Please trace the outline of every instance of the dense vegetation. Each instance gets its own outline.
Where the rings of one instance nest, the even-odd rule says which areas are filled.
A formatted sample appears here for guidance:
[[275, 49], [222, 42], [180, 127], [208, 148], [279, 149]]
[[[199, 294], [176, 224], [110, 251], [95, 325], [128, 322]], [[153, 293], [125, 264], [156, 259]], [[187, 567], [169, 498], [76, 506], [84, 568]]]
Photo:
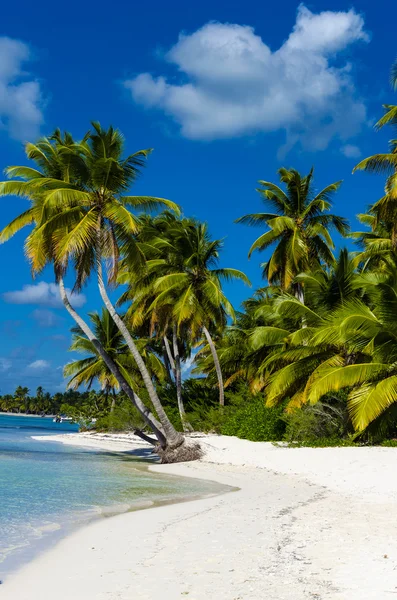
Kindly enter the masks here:
[[68, 390], [65, 392], [58, 392], [52, 395], [39, 386], [34, 394], [26, 387], [18, 386], [13, 394], [6, 394], [0, 397], [0, 411], [18, 414], [23, 413], [42, 416], [49, 415], [67, 415], [75, 418], [79, 421], [88, 421], [90, 418], [108, 414], [110, 410], [112, 401], [106, 394], [93, 390], [80, 392], [72, 390]]
[[[364, 231], [351, 233], [347, 219], [332, 213], [332, 201], [342, 182], [329, 183], [320, 191], [316, 189], [313, 169], [307, 174], [280, 167], [278, 183], [260, 180], [258, 191], [264, 203], [264, 212], [245, 215], [237, 221], [263, 229], [249, 251], [268, 251], [262, 267], [267, 285], [253, 293], [237, 313], [223, 292], [222, 282], [238, 280], [251, 284], [240, 270], [218, 266], [223, 242], [211, 238], [207, 225], [182, 215], [179, 207], [167, 199], [127, 195], [151, 151], [145, 149], [125, 157], [123, 138], [118, 131], [95, 124], [80, 142], [57, 130], [53, 135], [25, 148], [35, 167], [9, 167], [6, 172], [10, 180], [0, 184], [0, 194], [26, 197], [32, 206], [1, 231], [2, 243], [25, 226], [31, 226], [24, 247], [35, 275], [51, 263], [66, 308], [76, 323], [71, 349], [82, 353], [82, 358], [64, 367], [71, 388], [99, 386], [102, 392], [67, 393], [62, 406], [59, 395], [39, 402], [18, 396], [2, 399], [2, 409], [50, 410], [45, 402], [84, 421], [96, 416], [100, 428], [133, 428], [141, 436], [151, 429], [164, 460], [178, 460], [187, 456], [184, 434], [194, 429], [211, 430], [255, 440], [286, 439], [291, 442], [321, 444], [350, 443], [354, 440], [374, 441], [395, 436], [397, 418], [397, 140], [391, 142], [389, 151], [363, 160], [354, 169], [387, 173], [384, 195], [359, 216]], [[89, 322], [77, 314], [66, 295], [63, 279], [67, 273], [73, 277], [77, 291], [95, 276], [103, 304], [102, 312], [89, 314]], [[397, 126], [397, 106], [387, 105], [377, 127]], [[333, 232], [355, 241], [355, 251], [343, 248], [335, 253]], [[194, 360], [194, 378], [183, 381], [184, 365]], [[107, 289], [121, 286], [118, 305], [111, 303]]]

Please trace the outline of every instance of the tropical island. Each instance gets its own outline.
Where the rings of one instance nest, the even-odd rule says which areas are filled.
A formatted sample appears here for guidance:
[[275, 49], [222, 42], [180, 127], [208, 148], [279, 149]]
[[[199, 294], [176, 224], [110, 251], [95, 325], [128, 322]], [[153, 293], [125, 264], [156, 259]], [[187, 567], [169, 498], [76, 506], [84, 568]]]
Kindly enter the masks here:
[[[0, 398], [0, 410], [12, 413], [65, 414], [86, 429], [94, 422], [96, 431], [57, 437], [65, 443], [136, 452], [149, 447], [162, 465], [151, 468], [166, 473], [215, 480], [230, 487], [230, 493], [185, 504], [177, 504], [104, 520], [70, 536], [11, 581], [5, 597], [14, 598], [29, 584], [42, 599], [50, 598], [61, 569], [67, 573], [56, 598], [153, 598], [165, 587], [167, 598], [244, 598], [334, 598], [386, 598], [396, 593], [397, 529], [391, 517], [397, 495], [394, 472], [397, 431], [397, 272], [397, 142], [358, 163], [353, 172], [385, 173], [385, 192], [358, 216], [363, 231], [352, 231], [347, 218], [333, 213], [333, 200], [343, 182], [316, 182], [314, 168], [305, 174], [286, 166], [258, 181], [257, 191], [263, 202], [263, 212], [240, 215], [240, 226], [258, 226], [259, 234], [246, 253], [265, 252], [262, 287], [253, 291], [238, 311], [228, 299], [227, 288], [236, 281], [251, 285], [243, 270], [221, 266], [222, 240], [213, 238], [208, 225], [188, 216], [171, 199], [130, 193], [151, 155], [150, 148], [131, 152], [120, 131], [94, 121], [81, 139], [58, 129], [51, 135], [25, 145], [29, 166], [9, 166], [0, 188], [0, 196], [26, 198], [30, 206], [0, 231], [0, 242], [4, 243], [26, 226], [25, 253], [35, 277], [50, 266], [65, 309], [73, 322], [71, 351], [82, 355], [64, 366], [69, 391], [50, 395], [40, 386], [34, 396], [23, 386]], [[65, 281], [76, 293], [95, 280], [102, 304], [99, 310], [85, 315], [75, 307]], [[388, 104], [376, 127], [396, 129], [397, 106]], [[397, 67], [392, 70], [392, 85], [397, 88]]]
[[[51, 264], [65, 308], [75, 322], [70, 350], [84, 355], [63, 368], [70, 391], [51, 396], [40, 387], [33, 398], [26, 387], [0, 398], [1, 411], [55, 414], [61, 412], [81, 423], [98, 420], [98, 429], [131, 429], [151, 440], [165, 463], [200, 457], [199, 445], [187, 442], [183, 434], [195, 431], [213, 431], [259, 441], [280, 441], [321, 446], [384, 443], [391, 444], [397, 432], [394, 352], [397, 336], [395, 329], [396, 229], [394, 189], [396, 145], [394, 141], [389, 153], [377, 154], [361, 161], [353, 170], [392, 171], [386, 180], [385, 195], [358, 217], [365, 230], [353, 233], [346, 218], [332, 213], [332, 199], [343, 182], [337, 181], [316, 189], [313, 169], [306, 175], [284, 167], [279, 170], [280, 184], [260, 179], [258, 190], [266, 212], [243, 215], [238, 222], [264, 229], [247, 253], [271, 249], [270, 257], [262, 266], [267, 285], [256, 290], [237, 313], [224, 292], [223, 283], [238, 280], [251, 285], [243, 271], [219, 266], [223, 241], [211, 237], [207, 224], [181, 214], [181, 208], [169, 200], [148, 196], [132, 196], [126, 194], [146, 163], [150, 149], [124, 154], [124, 139], [118, 130], [95, 123], [81, 141], [57, 129], [51, 136], [25, 146], [33, 167], [13, 166], [5, 169], [9, 180], [0, 184], [0, 195], [28, 198], [32, 206], [6, 226], [0, 234], [3, 243], [24, 227], [33, 225], [26, 238], [25, 250], [35, 276]], [[89, 279], [96, 278], [103, 305], [101, 311], [82, 316], [73, 307], [65, 289], [64, 276], [73, 277], [73, 290], [80, 290]], [[334, 251], [333, 232], [354, 241], [357, 249]], [[389, 105], [376, 127], [394, 126], [397, 108]], [[114, 288], [120, 289], [118, 300], [111, 301]], [[186, 364], [193, 373], [182, 381]]]

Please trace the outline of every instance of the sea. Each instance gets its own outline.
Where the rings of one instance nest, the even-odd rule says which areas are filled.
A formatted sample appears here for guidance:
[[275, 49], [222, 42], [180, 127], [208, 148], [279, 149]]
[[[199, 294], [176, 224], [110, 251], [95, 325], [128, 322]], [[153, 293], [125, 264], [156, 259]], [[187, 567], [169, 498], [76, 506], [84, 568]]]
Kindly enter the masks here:
[[[0, 414], [0, 580], [4, 581], [11, 572], [32, 559], [39, 553], [49, 548], [68, 533], [96, 519], [110, 517], [119, 513], [146, 508], [158, 504], [212, 495], [224, 491], [224, 487], [212, 482], [170, 476], [149, 472], [148, 465], [154, 460], [152, 455], [138, 458], [130, 454], [86, 449], [46, 440], [46, 436], [58, 433], [74, 433], [77, 429], [77, 425], [54, 423], [52, 418]], [[31, 436], [40, 436], [39, 441]]]

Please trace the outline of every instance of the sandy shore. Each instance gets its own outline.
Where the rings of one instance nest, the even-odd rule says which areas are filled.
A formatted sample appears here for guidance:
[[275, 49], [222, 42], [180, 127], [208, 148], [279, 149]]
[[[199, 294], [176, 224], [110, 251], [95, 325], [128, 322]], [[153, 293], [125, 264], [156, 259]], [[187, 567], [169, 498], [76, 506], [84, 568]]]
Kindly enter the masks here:
[[[0, 596], [7, 600], [143, 600], [188, 598], [192, 600], [384, 600], [397, 596], [397, 523], [395, 517], [397, 498], [397, 479], [395, 475], [397, 448], [356, 448], [298, 449], [278, 448], [266, 443], [254, 443], [227, 437], [206, 436], [202, 439], [206, 452], [205, 459], [199, 463], [150, 467], [161, 472], [214, 480], [241, 489], [216, 497], [124, 514], [97, 522], [73, 534], [9, 578], [1, 588]], [[122, 451], [136, 451], [144, 445], [126, 436], [112, 437], [74, 434], [53, 437], [71, 443]]]
[[4, 412], [0, 411], [0, 415], [5, 416], [23, 417], [27, 417], [46, 418], [52, 418], [56, 415], [44, 415], [44, 417], [41, 415], [24, 413], [20, 413]]

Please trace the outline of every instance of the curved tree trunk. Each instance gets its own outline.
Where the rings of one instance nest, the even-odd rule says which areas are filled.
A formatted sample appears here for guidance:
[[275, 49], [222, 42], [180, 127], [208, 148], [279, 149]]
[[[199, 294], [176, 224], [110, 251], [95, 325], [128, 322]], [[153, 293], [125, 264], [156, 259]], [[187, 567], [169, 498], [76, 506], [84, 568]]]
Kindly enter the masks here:
[[224, 393], [223, 378], [220, 364], [216, 349], [214, 343], [210, 334], [207, 328], [203, 325], [203, 331], [210, 347], [211, 352], [214, 362], [216, 372], [218, 380], [219, 390], [219, 402], [221, 406], [224, 406]]
[[128, 383], [122, 375], [117, 366], [106, 352], [99, 342], [90, 328], [74, 309], [70, 303], [65, 290], [63, 279], [59, 276], [58, 280], [61, 299], [66, 309], [74, 320], [82, 330], [87, 337], [92, 343], [107, 366], [119, 383], [121, 388], [137, 409], [142, 416], [146, 424], [152, 429], [162, 448], [166, 448], [167, 442], [161, 425], [154, 416], [130, 387]]
[[182, 434], [176, 431], [165, 412], [153, 384], [151, 377], [128, 329], [116, 310], [109, 298], [107, 292], [103, 279], [101, 257], [100, 252], [97, 247], [97, 274], [99, 291], [103, 301], [113, 320], [118, 328], [124, 339], [138, 367], [152, 403], [162, 426], [166, 439], [168, 448], [176, 448], [184, 443], [184, 438]]
[[168, 381], [171, 385], [173, 382], [173, 378], [171, 374], [171, 366], [170, 362], [165, 343], [163, 337], [162, 351], [164, 364], [166, 369]]
[[139, 429], [134, 429], [133, 433], [138, 437], [147, 442], [153, 445], [156, 445], [156, 440], [147, 435]]
[[169, 363], [174, 377], [174, 380], [176, 380], [176, 374], [175, 363], [171, 350], [169, 342], [167, 336], [164, 336], [163, 339], [164, 345]]
[[187, 419], [182, 396], [182, 381], [181, 364], [178, 344], [176, 327], [174, 324], [173, 329], [173, 348], [175, 360], [175, 379], [177, 394], [177, 398], [178, 408], [184, 432], [194, 431]]
[[116, 393], [114, 387], [112, 389], [112, 400], [110, 412], [111, 414], [115, 412], [114, 411], [116, 404]]

